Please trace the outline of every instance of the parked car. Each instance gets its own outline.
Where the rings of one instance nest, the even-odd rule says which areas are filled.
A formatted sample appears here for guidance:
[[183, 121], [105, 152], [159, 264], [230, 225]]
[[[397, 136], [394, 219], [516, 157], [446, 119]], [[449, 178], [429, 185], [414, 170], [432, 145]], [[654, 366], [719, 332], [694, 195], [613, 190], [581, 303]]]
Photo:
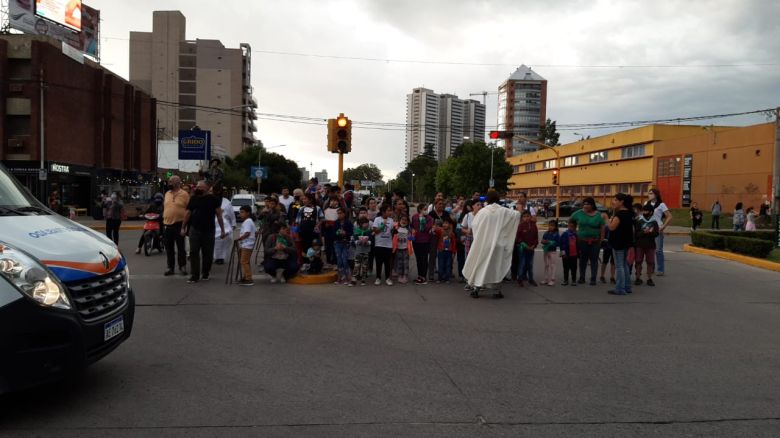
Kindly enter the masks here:
[[251, 213], [256, 216], [257, 212], [257, 200], [253, 194], [234, 194], [231, 200], [231, 204], [233, 208], [234, 214], [238, 220], [239, 215], [239, 211], [242, 206], [251, 206]]
[[[560, 217], [570, 217], [573, 213], [582, 208], [582, 203], [581, 199], [576, 201], [562, 201], [560, 205], [560, 209], [559, 214]], [[549, 206], [548, 211], [548, 215], [554, 217], [556, 209], [556, 202], [552, 202]], [[600, 212], [604, 213], [609, 210], [601, 204], [596, 201], [596, 209]]]

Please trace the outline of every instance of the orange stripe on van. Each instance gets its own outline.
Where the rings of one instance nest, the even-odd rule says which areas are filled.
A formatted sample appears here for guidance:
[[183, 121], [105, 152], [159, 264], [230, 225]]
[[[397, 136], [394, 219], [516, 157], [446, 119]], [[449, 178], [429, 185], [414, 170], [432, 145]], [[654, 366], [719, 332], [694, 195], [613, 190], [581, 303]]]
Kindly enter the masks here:
[[104, 274], [113, 271], [118, 265], [120, 261], [119, 256], [109, 262], [109, 267], [106, 269], [102, 263], [94, 263], [74, 262], [66, 261], [42, 260], [42, 263], [48, 266], [63, 267], [99, 274]]

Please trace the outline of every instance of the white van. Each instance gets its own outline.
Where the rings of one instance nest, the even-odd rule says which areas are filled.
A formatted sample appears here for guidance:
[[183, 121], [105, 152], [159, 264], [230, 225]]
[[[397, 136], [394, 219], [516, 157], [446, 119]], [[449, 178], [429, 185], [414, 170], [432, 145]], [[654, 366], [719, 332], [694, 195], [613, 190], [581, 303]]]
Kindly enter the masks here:
[[238, 220], [239, 216], [240, 207], [245, 206], [250, 206], [252, 215], [255, 216], [257, 215], [257, 200], [253, 194], [236, 194], [232, 196], [231, 202], [236, 219]]
[[54, 213], [29, 194], [4, 167], [0, 164], [0, 359], [0, 394], [62, 377], [104, 357], [130, 336], [134, 318], [134, 299], [125, 258], [114, 243], [103, 235]]

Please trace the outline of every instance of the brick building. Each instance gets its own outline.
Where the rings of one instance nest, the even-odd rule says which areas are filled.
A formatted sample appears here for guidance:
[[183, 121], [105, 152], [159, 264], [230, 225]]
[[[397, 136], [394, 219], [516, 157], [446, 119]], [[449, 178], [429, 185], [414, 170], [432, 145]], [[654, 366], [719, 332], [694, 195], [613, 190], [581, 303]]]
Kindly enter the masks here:
[[[0, 35], [0, 160], [38, 198], [44, 200], [55, 190], [59, 192], [61, 205], [88, 208], [101, 190], [119, 191], [126, 196], [136, 191], [142, 198], [148, 198], [156, 182], [156, 101], [146, 93], [97, 64], [63, 52], [61, 43], [46, 37], [22, 35]], [[45, 170], [45, 179], [40, 179], [41, 167]]]

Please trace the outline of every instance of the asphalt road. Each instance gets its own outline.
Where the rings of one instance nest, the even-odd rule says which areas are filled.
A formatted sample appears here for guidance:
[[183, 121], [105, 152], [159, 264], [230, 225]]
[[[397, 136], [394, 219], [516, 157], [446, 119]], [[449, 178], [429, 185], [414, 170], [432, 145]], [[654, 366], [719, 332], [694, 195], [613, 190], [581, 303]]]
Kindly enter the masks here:
[[[470, 299], [459, 285], [348, 288], [333, 286], [273, 286], [261, 279], [253, 289], [223, 285], [224, 267], [216, 269], [210, 282], [187, 286], [183, 277], [162, 277], [163, 256], [144, 257], [131, 254], [138, 232], [124, 232], [122, 245], [129, 257], [138, 304], [133, 337], [120, 348], [75, 379], [0, 399], [0, 436], [124, 437], [129, 436], [574, 436], [779, 436], [780, 424], [780, 274], [679, 251], [683, 238], [667, 238], [667, 272], [655, 288], [637, 287], [632, 297], [610, 297], [603, 286], [517, 288], [507, 284], [505, 300]], [[535, 269], [542, 274], [541, 255]]]

